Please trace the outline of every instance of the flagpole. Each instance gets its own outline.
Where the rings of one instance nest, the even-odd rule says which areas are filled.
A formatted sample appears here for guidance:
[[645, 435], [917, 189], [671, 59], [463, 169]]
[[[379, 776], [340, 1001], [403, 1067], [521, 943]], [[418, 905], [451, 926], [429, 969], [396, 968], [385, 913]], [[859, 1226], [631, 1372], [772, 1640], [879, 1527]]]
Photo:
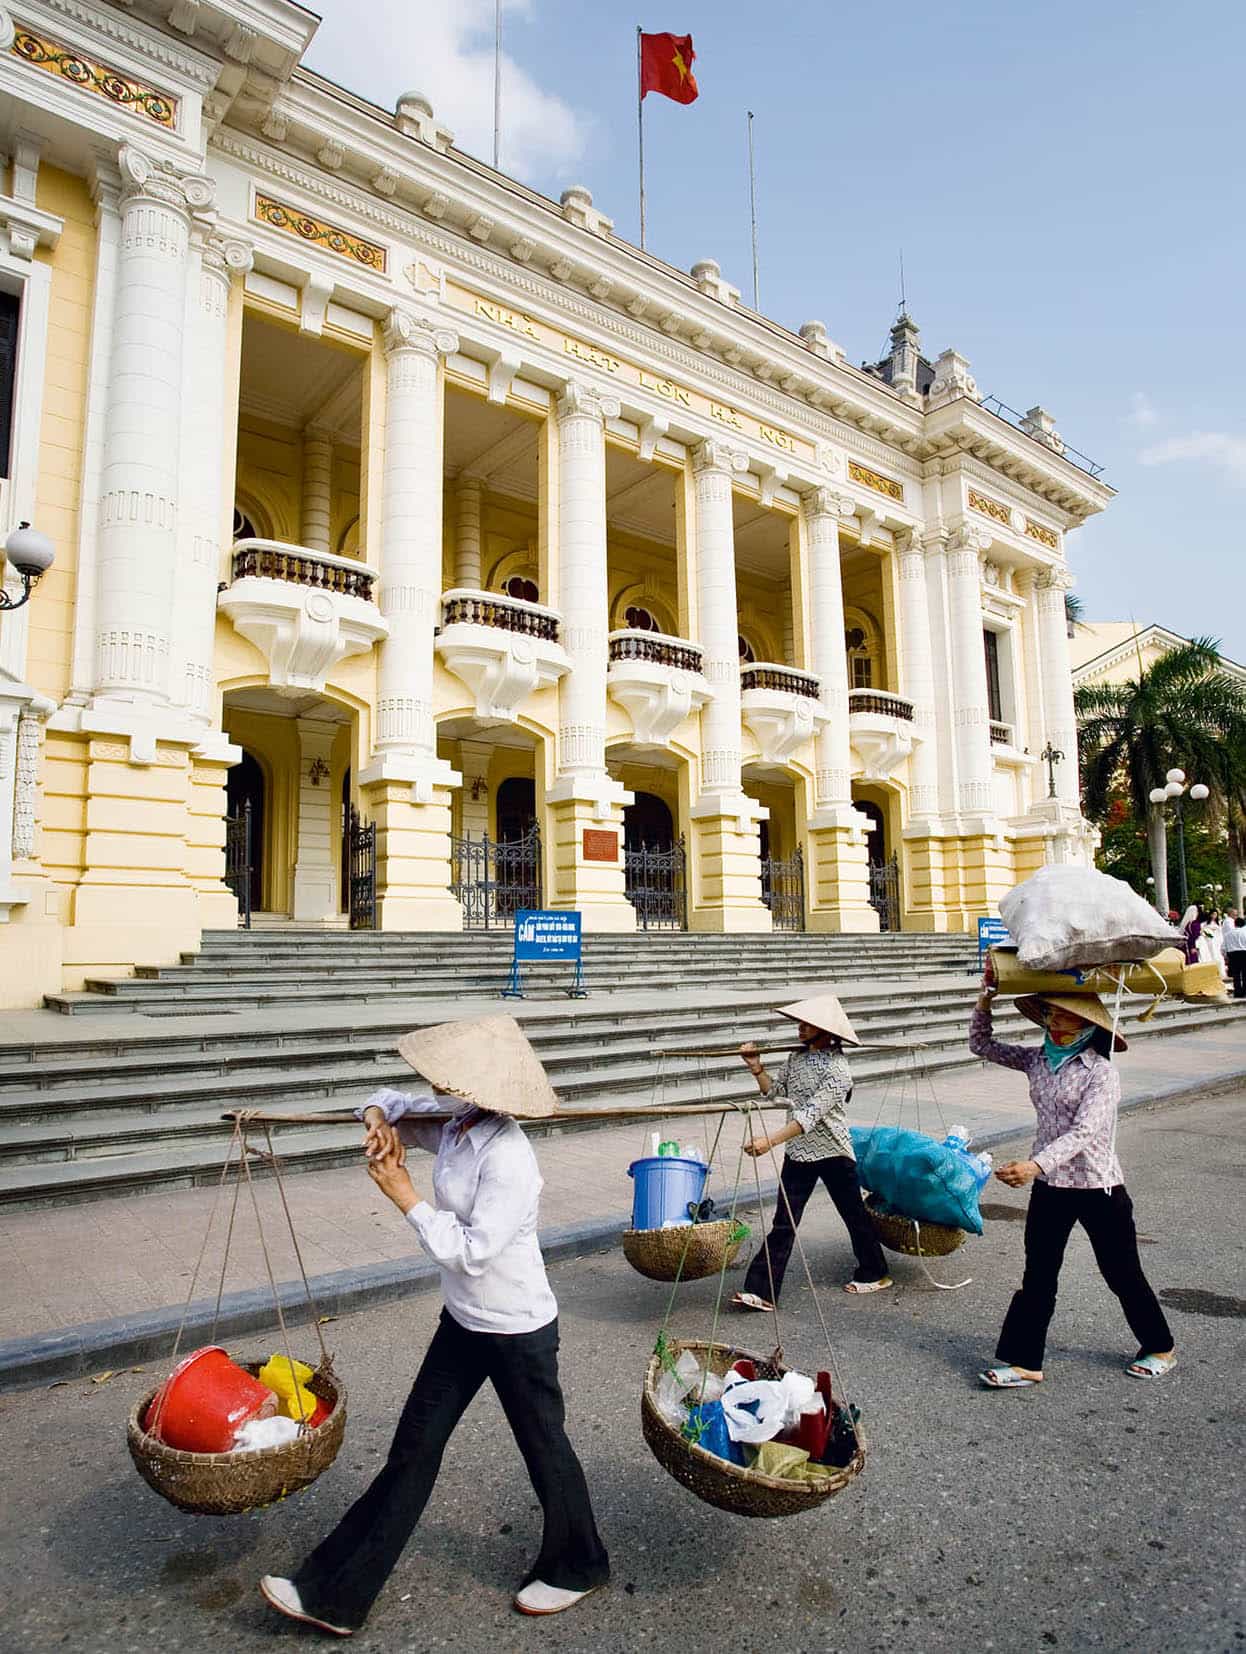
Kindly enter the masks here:
[[638, 25], [636, 30], [637, 40], [638, 128], [639, 187], [640, 247], [644, 251], [646, 240], [645, 197], [644, 169], [642, 63], [643, 56], [642, 37], [642, 28]]
[[501, 13], [501, 0], [495, 0], [494, 127], [493, 156], [493, 165], [495, 170], [500, 170], [500, 130], [501, 108], [501, 48], [502, 36]]
[[760, 310], [759, 295], [758, 250], [755, 167], [753, 133], [754, 113], [750, 109], [747, 113], [748, 150], [749, 164], [749, 184], [752, 248], [753, 288], [753, 306], [755, 310]]

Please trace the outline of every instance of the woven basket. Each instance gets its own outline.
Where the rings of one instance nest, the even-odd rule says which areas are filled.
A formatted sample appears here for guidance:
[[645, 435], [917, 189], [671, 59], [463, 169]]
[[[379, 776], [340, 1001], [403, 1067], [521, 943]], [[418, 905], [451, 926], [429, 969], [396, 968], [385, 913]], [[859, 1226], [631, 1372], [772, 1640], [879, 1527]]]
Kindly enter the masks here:
[[[655, 1353], [646, 1370], [641, 1407], [642, 1428], [646, 1441], [662, 1468], [705, 1503], [739, 1516], [775, 1518], [793, 1516], [820, 1506], [843, 1489], [864, 1469], [865, 1443], [858, 1430], [858, 1450], [851, 1462], [815, 1484], [765, 1476], [728, 1462], [685, 1439], [676, 1427], [665, 1419], [657, 1406], [656, 1389], [661, 1371], [661, 1360]], [[736, 1360], [744, 1358], [754, 1361], [760, 1378], [779, 1378], [785, 1367], [737, 1349], [697, 1342], [670, 1342], [670, 1353], [676, 1359], [685, 1350], [693, 1352], [702, 1366], [723, 1376]]]
[[747, 1233], [731, 1239], [736, 1223], [729, 1219], [667, 1229], [625, 1231], [623, 1235], [623, 1253], [633, 1268], [649, 1279], [666, 1282], [698, 1280], [718, 1273], [735, 1262]]
[[[132, 1460], [143, 1479], [167, 1501], [187, 1513], [215, 1515], [238, 1514], [274, 1503], [310, 1485], [334, 1462], [342, 1442], [346, 1423], [346, 1390], [331, 1369], [320, 1369], [306, 1384], [313, 1394], [331, 1405], [331, 1413], [320, 1425], [285, 1444], [242, 1454], [202, 1454], [173, 1449], [144, 1431], [141, 1423], [156, 1392], [149, 1393], [132, 1409], [127, 1426], [127, 1440]], [[243, 1363], [254, 1376], [262, 1362]]]
[[880, 1243], [889, 1250], [906, 1255], [930, 1258], [947, 1255], [957, 1250], [966, 1240], [966, 1230], [936, 1223], [917, 1223], [903, 1215], [879, 1211], [867, 1201], [866, 1205]]

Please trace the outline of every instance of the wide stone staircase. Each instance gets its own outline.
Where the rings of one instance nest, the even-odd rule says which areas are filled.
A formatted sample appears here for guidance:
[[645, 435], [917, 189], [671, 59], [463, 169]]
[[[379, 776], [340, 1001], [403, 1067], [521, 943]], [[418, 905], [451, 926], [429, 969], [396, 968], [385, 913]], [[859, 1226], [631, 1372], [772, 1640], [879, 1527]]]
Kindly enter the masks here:
[[[75, 1022], [48, 1021], [48, 1034], [36, 1045], [5, 1040], [0, 1022], [0, 1207], [28, 1207], [213, 1183], [218, 1178], [228, 1138], [221, 1111], [242, 1108], [300, 1111], [353, 1107], [381, 1084], [410, 1084], [411, 1072], [394, 1052], [400, 1034], [423, 1023], [506, 1004], [520, 1017], [568, 1108], [745, 1098], [750, 1093], [738, 1057], [680, 1055], [751, 1038], [771, 1047], [791, 1043], [791, 1026], [773, 1015], [772, 1005], [821, 984], [841, 991], [867, 1047], [852, 1057], [860, 1094], [875, 1095], [922, 1063], [948, 1112], [956, 1105], [956, 1070], [967, 1071], [966, 1026], [977, 950], [963, 937], [593, 937], [585, 944], [590, 999], [536, 998], [567, 986], [569, 967], [532, 976], [525, 1003], [499, 1001], [509, 962], [509, 938], [285, 933], [209, 936], [196, 960], [55, 1001]], [[343, 1165], [357, 1156], [357, 1127], [276, 1128], [284, 1164], [294, 1171]], [[1242, 1018], [1246, 1006], [1217, 1009], [1165, 1006], [1139, 1024], [1135, 1000], [1125, 1021], [1131, 1037], [1152, 1038]], [[1003, 1038], [1029, 1028], [1005, 1001], [995, 1017]]]

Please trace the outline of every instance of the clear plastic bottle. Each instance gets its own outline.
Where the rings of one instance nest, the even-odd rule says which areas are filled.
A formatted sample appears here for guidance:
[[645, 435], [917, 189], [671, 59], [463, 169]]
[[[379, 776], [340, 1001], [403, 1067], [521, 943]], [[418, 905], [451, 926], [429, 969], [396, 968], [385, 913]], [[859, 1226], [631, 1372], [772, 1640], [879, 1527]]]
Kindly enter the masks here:
[[953, 1127], [947, 1134], [944, 1140], [945, 1146], [967, 1151], [970, 1140], [970, 1134], [962, 1127]]

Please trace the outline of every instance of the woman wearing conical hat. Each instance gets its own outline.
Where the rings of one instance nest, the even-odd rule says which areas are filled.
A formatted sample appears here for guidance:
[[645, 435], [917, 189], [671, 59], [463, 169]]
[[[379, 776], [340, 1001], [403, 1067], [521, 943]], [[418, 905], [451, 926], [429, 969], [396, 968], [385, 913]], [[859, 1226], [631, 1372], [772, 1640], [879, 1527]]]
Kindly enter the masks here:
[[[608, 1581], [608, 1557], [596, 1528], [584, 1475], [564, 1428], [564, 1404], [558, 1377], [558, 1309], [544, 1270], [537, 1231], [541, 1179], [533, 1151], [517, 1120], [552, 1115], [558, 1103], [539, 1060], [513, 1017], [494, 1016], [435, 1026], [404, 1037], [398, 1051], [428, 1084], [418, 1095], [382, 1089], [361, 1109], [371, 1178], [410, 1223], [424, 1250], [440, 1267], [444, 1309], [399, 1421], [385, 1467], [291, 1579], [265, 1576], [260, 1588], [274, 1609], [341, 1637], [358, 1630], [419, 1521], [438, 1475], [444, 1449], [459, 1420], [487, 1379], [494, 1387], [545, 1514], [542, 1551], [513, 1599], [518, 1611], [538, 1615], [559, 1613]], [[408, 1145], [434, 1153], [431, 1199], [422, 1199], [405, 1164]], [[422, 1112], [454, 1112], [448, 1123], [419, 1123]]]
[[1128, 1048], [1098, 996], [1088, 994], [1027, 996], [1017, 999], [1017, 1008], [1045, 1031], [1041, 1047], [1007, 1045], [993, 1039], [991, 1008], [996, 983], [989, 963], [971, 1022], [970, 1049], [977, 1056], [1027, 1074], [1038, 1126], [1030, 1159], [999, 1166], [995, 1175], [1012, 1188], [1033, 1184], [1025, 1227], [1025, 1266], [1022, 1286], [1012, 1299], [996, 1348], [997, 1364], [979, 1374], [982, 1384], [998, 1389], [1030, 1387], [1042, 1381], [1045, 1340], [1056, 1302], [1058, 1279], [1068, 1239], [1077, 1223], [1087, 1232], [1100, 1272], [1119, 1301], [1140, 1349], [1125, 1370], [1136, 1378], [1161, 1377], [1176, 1363], [1171, 1332], [1140, 1262], [1132, 1205], [1114, 1149], [1121, 1079], [1111, 1056]]
[[747, 1143], [744, 1151], [755, 1158], [783, 1144], [785, 1151], [772, 1231], [750, 1264], [742, 1290], [731, 1300], [735, 1309], [769, 1311], [777, 1302], [801, 1217], [817, 1182], [822, 1181], [847, 1228], [856, 1259], [855, 1272], [844, 1291], [867, 1294], [891, 1286], [878, 1236], [864, 1206], [845, 1108], [852, 1092], [852, 1077], [842, 1046], [861, 1044], [837, 997], [828, 993], [783, 1007], [778, 1012], [796, 1022], [801, 1049], [788, 1058], [775, 1083], [763, 1067], [756, 1044], [746, 1043], [739, 1050], [764, 1097], [785, 1101], [789, 1119], [781, 1129]]

